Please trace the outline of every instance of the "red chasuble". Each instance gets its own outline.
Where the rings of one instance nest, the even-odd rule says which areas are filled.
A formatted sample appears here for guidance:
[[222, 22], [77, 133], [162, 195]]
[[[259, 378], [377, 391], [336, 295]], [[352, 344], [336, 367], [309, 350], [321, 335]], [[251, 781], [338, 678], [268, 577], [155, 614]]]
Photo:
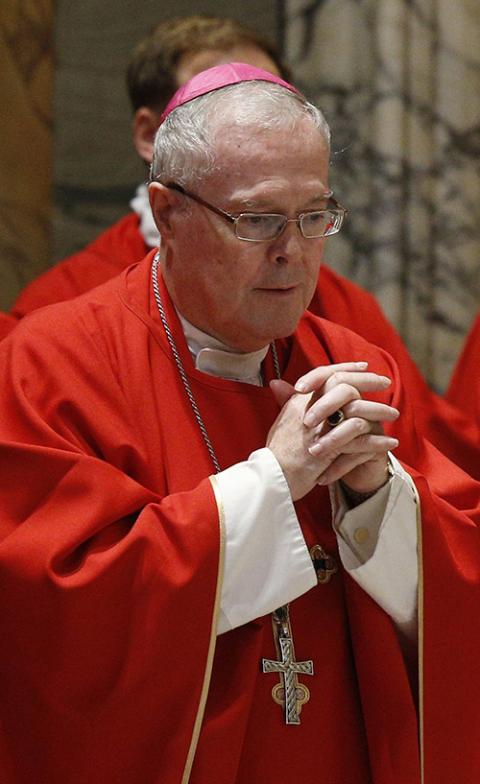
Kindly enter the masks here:
[[[398, 335], [386, 318], [373, 296], [326, 266], [321, 266], [317, 291], [309, 308], [313, 313], [350, 329], [391, 354], [399, 366], [403, 384], [416, 411], [416, 419], [419, 430], [447, 456], [475, 477], [480, 479], [480, 456], [477, 433], [470, 418], [430, 390]], [[15, 304], [13, 312], [17, 319], [40, 306], [73, 298], [104, 282], [144, 256], [149, 251], [139, 231], [139, 217], [134, 213], [130, 213], [100, 236], [86, 248], [58, 264], [30, 284], [22, 293]]]
[[480, 428], [480, 313], [473, 325], [465, 343], [461, 356], [455, 368], [447, 394], [447, 399], [453, 404], [472, 416], [476, 421], [478, 427]]
[[[301, 726], [285, 726], [282, 709], [270, 697], [279, 676], [260, 672], [261, 658], [275, 658], [270, 616], [215, 638], [223, 564], [222, 500], [212, 477], [212, 465], [163, 333], [150, 286], [151, 253], [143, 262], [89, 295], [45, 309], [25, 320], [0, 346], [0, 473], [2, 488], [0, 559], [2, 606], [0, 613], [0, 779], [3, 784], [91, 784], [277, 784], [284, 781], [305, 784], [420, 784], [419, 735], [425, 758], [425, 784], [477, 783], [480, 775], [480, 684], [478, 618], [480, 598], [479, 485], [417, 438], [394, 363], [385, 353], [348, 331], [307, 314], [293, 337], [277, 344], [284, 377], [292, 382], [313, 366], [335, 361], [368, 359], [372, 370], [394, 377], [391, 389], [375, 397], [402, 409], [399, 455], [411, 466], [421, 499], [419, 691], [415, 685], [415, 672], [407, 672], [392, 621], [343, 571], [290, 604], [297, 661], [313, 659], [316, 674], [301, 677], [312, 696], [301, 712]], [[261, 446], [278, 411], [269, 389], [212, 377], [195, 370], [167, 292], [161, 287], [167, 314], [196, 399], [222, 467], [236, 463]], [[318, 487], [296, 506], [308, 545], [319, 543], [338, 559], [326, 489]], [[263, 368], [267, 378], [274, 375], [269, 355]], [[418, 471], [429, 475], [430, 487]]]

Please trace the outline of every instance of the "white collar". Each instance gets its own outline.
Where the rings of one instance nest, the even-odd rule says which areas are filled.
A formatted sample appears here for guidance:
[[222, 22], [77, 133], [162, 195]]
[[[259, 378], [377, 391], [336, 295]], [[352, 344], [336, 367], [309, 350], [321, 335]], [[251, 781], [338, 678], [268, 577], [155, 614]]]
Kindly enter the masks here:
[[204, 373], [259, 386], [262, 385], [261, 365], [269, 349], [269, 345], [259, 350], [248, 353], [237, 352], [214, 337], [202, 331], [190, 323], [177, 311], [189, 349], [194, 359], [196, 368]]
[[139, 230], [147, 246], [151, 248], [159, 247], [160, 243], [160, 235], [156, 226], [150, 206], [147, 185], [143, 183], [137, 187], [135, 195], [130, 202], [130, 206], [135, 213], [140, 217], [140, 221]]

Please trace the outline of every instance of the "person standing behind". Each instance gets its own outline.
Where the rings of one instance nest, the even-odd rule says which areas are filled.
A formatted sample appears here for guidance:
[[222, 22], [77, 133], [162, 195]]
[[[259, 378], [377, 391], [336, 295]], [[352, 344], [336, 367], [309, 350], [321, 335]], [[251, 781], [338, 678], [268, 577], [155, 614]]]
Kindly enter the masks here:
[[[288, 78], [288, 70], [273, 45], [255, 32], [232, 20], [214, 17], [192, 16], [160, 23], [136, 49], [127, 70], [127, 85], [134, 114], [133, 125], [133, 142], [136, 150], [147, 166], [151, 164], [154, 138], [162, 112], [175, 89], [203, 69], [236, 59]], [[415, 406], [419, 428], [444, 454], [476, 477], [480, 477], [480, 455], [476, 429], [470, 417], [430, 390], [399, 336], [372, 295], [322, 263], [316, 289], [309, 307], [312, 312], [348, 328], [389, 352], [395, 359], [401, 371], [403, 381]], [[143, 257], [148, 250], [158, 245], [159, 235], [150, 211], [146, 185], [141, 184], [131, 204], [133, 211], [104, 232], [88, 247], [59, 263], [32, 283], [19, 295], [12, 312], [18, 318], [41, 306], [74, 297], [104, 282]]]

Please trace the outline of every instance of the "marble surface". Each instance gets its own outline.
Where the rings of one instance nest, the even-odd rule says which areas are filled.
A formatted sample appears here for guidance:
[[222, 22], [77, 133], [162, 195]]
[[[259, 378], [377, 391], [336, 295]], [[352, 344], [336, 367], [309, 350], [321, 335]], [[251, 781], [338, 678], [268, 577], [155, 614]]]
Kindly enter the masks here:
[[53, 0], [2, 0], [0, 8], [0, 103], [2, 107], [0, 122], [2, 143], [0, 149], [0, 309], [6, 309], [19, 289], [45, 267], [50, 257], [52, 131], [51, 105], [53, 70]]
[[330, 0], [282, 0], [281, 7], [285, 52], [304, 91], [324, 110], [333, 132], [331, 181], [339, 200], [351, 210], [343, 233], [329, 243], [325, 258], [334, 268], [375, 293], [393, 324], [397, 326], [426, 377], [436, 388], [444, 389], [466, 332], [480, 304], [480, 3], [476, 0]]

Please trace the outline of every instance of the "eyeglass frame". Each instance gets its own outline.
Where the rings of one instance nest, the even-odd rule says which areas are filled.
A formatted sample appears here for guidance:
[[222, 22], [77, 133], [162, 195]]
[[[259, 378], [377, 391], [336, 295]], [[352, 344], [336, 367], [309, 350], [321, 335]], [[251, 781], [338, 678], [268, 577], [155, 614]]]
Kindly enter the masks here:
[[[299, 224], [299, 229], [302, 235], [306, 239], [320, 239], [338, 233], [348, 212], [333, 196], [333, 190], [326, 191], [323, 195], [328, 201], [333, 203], [333, 208], [343, 212], [339, 229], [329, 234], [325, 234], [314, 237], [306, 237], [303, 232], [301, 222], [304, 216], [314, 213], [328, 211], [327, 209], [323, 210], [312, 210], [301, 213], [295, 218], [289, 218], [283, 214], [279, 213], [257, 213], [243, 212], [236, 215], [223, 210], [216, 206], [211, 204], [195, 194], [188, 191], [182, 186], [174, 182], [170, 182], [164, 186], [176, 191], [188, 197], [234, 225], [235, 234], [236, 238], [242, 241], [253, 242], [270, 242], [281, 236], [288, 223], [293, 222]], [[277, 234], [270, 238], [266, 239], [257, 239], [240, 237], [237, 232], [237, 223], [240, 218], [246, 215], [264, 215], [280, 217], [285, 219], [284, 223]]]

